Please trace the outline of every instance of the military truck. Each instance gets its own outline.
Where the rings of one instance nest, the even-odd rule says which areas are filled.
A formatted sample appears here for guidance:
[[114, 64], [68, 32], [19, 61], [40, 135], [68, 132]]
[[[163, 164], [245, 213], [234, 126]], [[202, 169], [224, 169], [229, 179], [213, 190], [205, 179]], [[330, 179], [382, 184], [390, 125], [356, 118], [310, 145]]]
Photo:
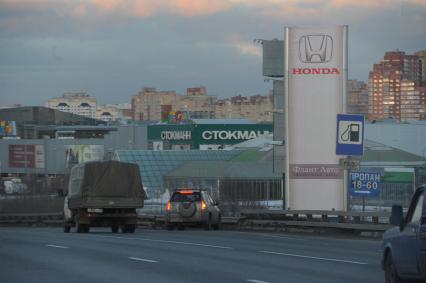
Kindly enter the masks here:
[[138, 166], [134, 164], [116, 161], [98, 161], [96, 162], [89, 162], [76, 165], [71, 169], [69, 179], [68, 190], [64, 204], [64, 232], [69, 233], [72, 227], [76, 227], [77, 233], [85, 233], [89, 232], [90, 227], [110, 227], [113, 233], [117, 233], [121, 227], [122, 233], [134, 233], [137, 222], [137, 217], [136, 208], [142, 208], [144, 204], [145, 194], [142, 184]]

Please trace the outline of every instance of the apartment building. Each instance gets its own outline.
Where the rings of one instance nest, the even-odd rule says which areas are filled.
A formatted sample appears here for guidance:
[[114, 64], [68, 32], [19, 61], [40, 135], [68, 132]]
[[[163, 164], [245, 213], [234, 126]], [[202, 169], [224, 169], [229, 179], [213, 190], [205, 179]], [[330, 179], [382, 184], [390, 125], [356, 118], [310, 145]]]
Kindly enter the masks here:
[[79, 115], [91, 118], [95, 118], [96, 114], [97, 102], [96, 98], [92, 96], [89, 96], [86, 92], [81, 91], [77, 92], [68, 92], [64, 93], [61, 97], [52, 98], [47, 101], [46, 107], [59, 110], [61, 111]]
[[215, 112], [215, 106], [217, 99], [215, 96], [208, 96], [206, 88], [203, 86], [198, 87], [187, 88], [186, 96], [181, 96], [178, 110], [183, 111], [187, 111], [190, 113], [190, 117], [195, 119], [214, 118], [216, 117]]
[[143, 120], [160, 121], [161, 119], [162, 112], [179, 108], [180, 96], [174, 91], [158, 91], [154, 88], [142, 88], [144, 89], [132, 97], [131, 104], [133, 115], [133, 120]]
[[373, 65], [373, 70], [369, 73], [368, 92], [369, 103], [368, 116], [368, 120], [373, 120], [391, 118], [401, 121], [414, 120], [420, 120], [425, 106], [420, 102], [424, 101], [424, 92], [419, 89], [421, 82], [421, 63], [417, 55], [408, 55], [401, 51], [396, 51], [392, 52], [386, 52], [383, 59], [380, 63]]
[[366, 83], [361, 81], [353, 80], [348, 80], [348, 89], [347, 110], [348, 114], [360, 114], [367, 115], [368, 111], [369, 102], [368, 93], [368, 88]]
[[270, 94], [265, 96], [259, 95], [248, 97], [241, 96], [241, 95], [225, 99], [221, 99], [216, 102], [216, 118], [228, 118], [226, 119], [239, 118], [253, 120], [259, 122], [270, 122], [273, 120], [272, 113], [273, 106], [272, 99], [272, 94]]
[[417, 55], [420, 61], [421, 77], [421, 84], [422, 86], [426, 86], [426, 50], [422, 50], [422, 51], [415, 52], [415, 55]]

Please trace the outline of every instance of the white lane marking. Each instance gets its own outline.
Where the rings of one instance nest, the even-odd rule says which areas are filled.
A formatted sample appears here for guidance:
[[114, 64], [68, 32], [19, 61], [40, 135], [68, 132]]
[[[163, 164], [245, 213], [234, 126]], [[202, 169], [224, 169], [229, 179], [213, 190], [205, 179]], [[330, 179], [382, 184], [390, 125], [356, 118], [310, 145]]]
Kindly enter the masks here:
[[247, 281], [247, 282], [258, 283], [268, 283], [270, 282], [253, 279], [250, 279], [248, 280]]
[[135, 257], [127, 257], [131, 260], [140, 261], [144, 262], [153, 263], [157, 263], [160, 261], [146, 259]]
[[336, 259], [331, 258], [327, 258], [311, 256], [300, 255], [287, 253], [283, 253], [268, 251], [259, 251], [257, 252], [271, 254], [288, 256], [293, 257], [305, 258], [312, 259], [328, 261], [338, 262], [356, 264], [362, 265], [366, 265], [369, 263], [346, 260]]
[[56, 248], [63, 249], [67, 249], [70, 247], [55, 245], [47, 244], [46, 247]]
[[188, 245], [205, 247], [223, 249], [233, 249], [232, 247], [215, 245], [205, 244], [199, 243], [185, 242], [179, 241], [163, 240], [144, 238], [133, 238], [129, 237], [111, 236], [97, 236], [100, 237], [111, 238], [124, 239], [128, 240], [130, 239], [144, 241], [156, 242], [163, 243], [170, 243], [175, 244]]

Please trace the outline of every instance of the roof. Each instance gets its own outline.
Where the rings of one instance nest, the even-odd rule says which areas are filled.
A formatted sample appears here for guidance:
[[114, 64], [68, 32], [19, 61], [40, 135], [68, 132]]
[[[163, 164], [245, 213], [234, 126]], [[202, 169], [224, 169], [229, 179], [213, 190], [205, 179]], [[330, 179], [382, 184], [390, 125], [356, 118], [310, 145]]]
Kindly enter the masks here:
[[162, 176], [171, 171], [184, 165], [184, 163], [192, 161], [222, 161], [229, 160], [238, 155], [241, 151], [233, 150], [229, 151], [219, 150], [215, 151], [209, 150], [166, 150], [162, 151], [142, 150], [117, 150], [114, 155], [113, 159], [138, 164], [143, 184], [148, 190], [149, 195], [154, 195], [156, 190], [163, 188]]
[[[411, 164], [426, 164], [426, 158], [403, 150], [368, 139], [364, 139], [364, 155], [360, 158], [362, 163], [371, 163], [373, 162], [377, 164], [384, 163], [385, 166], [392, 162], [399, 165], [404, 164], [410, 165]], [[250, 148], [255, 151], [249, 151], [239, 156], [241, 158], [250, 154], [260, 154], [258, 148], [262, 151], [270, 152], [272, 150], [273, 136], [272, 134], [268, 135], [263, 135], [253, 139], [231, 146], [230, 149], [239, 149]]]
[[244, 119], [191, 119], [194, 124], [257, 124], [257, 122], [252, 120]]
[[215, 179], [224, 179], [228, 178], [237, 179], [270, 179], [281, 178], [281, 174], [277, 172], [273, 173], [272, 162], [245, 162], [223, 161], [191, 161], [171, 171], [165, 175], [165, 178], [192, 178]]
[[164, 178], [195, 178], [218, 179], [224, 179], [228, 178], [239, 179], [262, 179], [281, 178], [281, 172], [273, 172], [272, 151], [268, 152], [262, 151], [255, 149], [250, 149], [248, 150], [240, 151], [238, 155], [229, 160], [223, 161], [194, 161], [188, 162], [168, 173]]
[[422, 163], [426, 164], [426, 158], [421, 156], [410, 153], [387, 145], [370, 140], [364, 140], [364, 155], [360, 158], [362, 163], [369, 162], [384, 162], [386, 163], [393, 162], [413, 163], [412, 162], [418, 163]]

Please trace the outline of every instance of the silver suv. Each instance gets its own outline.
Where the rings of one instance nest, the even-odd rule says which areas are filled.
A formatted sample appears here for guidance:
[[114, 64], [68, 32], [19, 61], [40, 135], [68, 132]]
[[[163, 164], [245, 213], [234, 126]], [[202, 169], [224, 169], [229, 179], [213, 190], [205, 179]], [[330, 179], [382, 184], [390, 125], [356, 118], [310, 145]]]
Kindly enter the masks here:
[[217, 230], [220, 228], [221, 218], [221, 213], [217, 202], [211, 198], [207, 191], [194, 189], [177, 189], [171, 196], [170, 200], [166, 206], [166, 222], [168, 230], [172, 230], [176, 227], [180, 230], [184, 230], [185, 226], [203, 226], [207, 231], [212, 229]]

